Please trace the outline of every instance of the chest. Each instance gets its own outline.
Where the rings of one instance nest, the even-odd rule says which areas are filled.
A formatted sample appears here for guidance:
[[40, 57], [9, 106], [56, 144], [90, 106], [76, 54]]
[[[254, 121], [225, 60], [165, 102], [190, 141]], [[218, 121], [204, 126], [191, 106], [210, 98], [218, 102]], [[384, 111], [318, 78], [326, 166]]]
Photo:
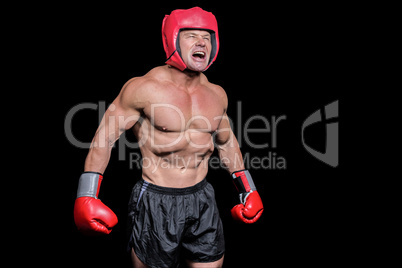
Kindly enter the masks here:
[[217, 129], [224, 111], [222, 100], [211, 90], [207, 88], [200, 88], [191, 93], [178, 89], [160, 92], [149, 104], [144, 111], [151, 124], [152, 125], [159, 130], [164, 131], [182, 132], [186, 130], [191, 129], [203, 132], [213, 132]]

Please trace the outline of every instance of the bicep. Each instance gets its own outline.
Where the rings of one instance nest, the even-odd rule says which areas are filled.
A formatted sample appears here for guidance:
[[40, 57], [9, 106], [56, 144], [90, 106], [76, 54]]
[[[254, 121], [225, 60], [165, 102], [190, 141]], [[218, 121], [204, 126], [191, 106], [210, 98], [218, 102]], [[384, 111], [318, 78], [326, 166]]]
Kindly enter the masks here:
[[120, 93], [106, 111], [103, 117], [96, 134], [96, 138], [108, 140], [109, 145], [113, 145], [123, 132], [129, 129], [139, 120], [140, 116], [140, 111], [135, 102], [135, 100], [133, 97], [133, 91], [135, 91], [135, 88], [130, 88], [125, 85]]
[[218, 127], [215, 137], [215, 141], [218, 146], [218, 147], [227, 144], [232, 139], [233, 135], [229, 119], [226, 112], [228, 107], [228, 99], [225, 91], [222, 87], [218, 86], [216, 87], [217, 91], [217, 93], [222, 102], [223, 114], [222, 116], [219, 116], [220, 121]]

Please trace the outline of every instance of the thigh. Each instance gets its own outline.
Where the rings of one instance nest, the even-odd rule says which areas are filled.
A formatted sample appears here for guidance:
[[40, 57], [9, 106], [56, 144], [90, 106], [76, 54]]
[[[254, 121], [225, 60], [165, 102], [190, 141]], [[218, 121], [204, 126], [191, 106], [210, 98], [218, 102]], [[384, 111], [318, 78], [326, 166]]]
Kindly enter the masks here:
[[187, 225], [182, 242], [183, 252], [186, 259], [196, 263], [212, 263], [221, 259], [224, 253], [225, 247], [224, 235], [223, 228], [218, 209], [215, 202], [214, 191], [211, 185], [208, 185], [201, 193], [196, 195], [192, 201], [187, 204], [187, 211], [191, 211], [193, 216], [191, 223]]
[[168, 195], [162, 194], [150, 186], [143, 182], [140, 192], [133, 196], [134, 201], [131, 206], [132, 211], [131, 224], [129, 228], [130, 234], [130, 238], [129, 247], [134, 249], [135, 255], [132, 254], [133, 263], [138, 263], [137, 258], [147, 265], [152, 267], [165, 268], [173, 267], [179, 262], [181, 237], [184, 227], [184, 213], [181, 205], [183, 201], [180, 196]]
[[141, 261], [137, 256], [134, 251], [134, 249], [132, 249], [131, 252], [131, 256], [133, 267], [134, 268], [149, 268], [149, 266], [148, 266], [141, 262]]
[[213, 262], [203, 263], [195, 262], [187, 260], [186, 262], [189, 268], [221, 268], [223, 264], [224, 256], [222, 256], [222, 258], [218, 260]]

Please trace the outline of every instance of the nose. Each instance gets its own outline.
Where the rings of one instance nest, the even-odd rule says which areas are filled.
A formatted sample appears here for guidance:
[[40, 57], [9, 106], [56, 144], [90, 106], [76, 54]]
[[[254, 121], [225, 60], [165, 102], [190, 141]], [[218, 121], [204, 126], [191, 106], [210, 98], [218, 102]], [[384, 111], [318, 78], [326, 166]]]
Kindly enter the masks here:
[[199, 36], [201, 37], [198, 37], [198, 39], [196, 43], [197, 46], [205, 47], [206, 45], [206, 43], [203, 37]]

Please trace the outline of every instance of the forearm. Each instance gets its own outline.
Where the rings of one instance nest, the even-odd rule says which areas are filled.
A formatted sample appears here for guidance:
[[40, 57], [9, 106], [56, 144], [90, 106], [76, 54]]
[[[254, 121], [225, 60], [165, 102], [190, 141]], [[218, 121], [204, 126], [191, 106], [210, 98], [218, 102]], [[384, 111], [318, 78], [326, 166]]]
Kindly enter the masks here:
[[232, 133], [232, 138], [225, 143], [220, 145], [218, 145], [219, 156], [222, 164], [225, 169], [230, 173], [232, 173], [236, 171], [244, 169], [244, 164], [242, 154], [240, 150], [239, 145], [236, 138], [235, 138], [233, 134]]
[[91, 147], [87, 156], [85, 163], [84, 171], [87, 171], [98, 172], [102, 174], [104, 173], [107, 166], [109, 162], [111, 151], [111, 147], [107, 146], [103, 148], [99, 147]]
[[86, 159], [85, 164], [84, 171], [88, 171], [97, 172], [103, 174], [109, 162], [112, 148], [116, 139], [113, 130], [105, 127], [105, 121], [107, 121], [107, 117], [105, 116], [102, 121], [92, 141], [90, 149]]

